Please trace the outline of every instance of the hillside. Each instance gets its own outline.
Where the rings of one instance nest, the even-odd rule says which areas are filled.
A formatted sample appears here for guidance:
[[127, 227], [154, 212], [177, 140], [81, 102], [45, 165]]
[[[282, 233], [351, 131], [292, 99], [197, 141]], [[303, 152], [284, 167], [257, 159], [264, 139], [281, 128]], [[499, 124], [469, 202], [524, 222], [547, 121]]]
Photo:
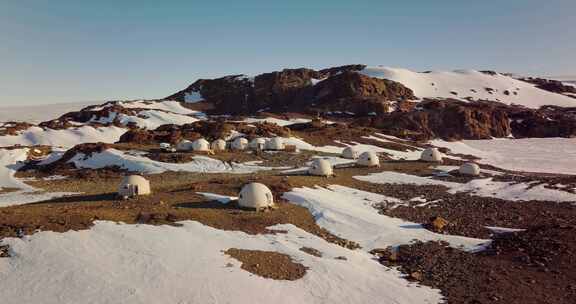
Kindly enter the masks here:
[[[0, 125], [0, 274], [2, 303], [220, 303], [231, 302], [246, 303], [376, 303], [427, 304], [480, 302], [569, 304], [575, 299], [576, 217], [576, 155], [574, 137], [576, 133], [576, 100], [567, 96], [564, 85], [537, 78], [520, 80], [496, 73], [471, 71], [416, 73], [406, 70], [354, 65], [320, 70], [298, 69], [267, 73], [253, 77], [233, 76], [196, 82], [165, 100], [112, 101], [64, 111], [39, 122], [21, 122], [16, 115]], [[262, 205], [262, 197], [243, 190], [248, 183], [262, 183], [269, 191], [264, 209], [245, 205], [247, 199]], [[124, 185], [131, 174], [144, 178], [144, 182]], [[139, 195], [125, 194], [129, 188]], [[425, 158], [430, 153], [438, 159]]]

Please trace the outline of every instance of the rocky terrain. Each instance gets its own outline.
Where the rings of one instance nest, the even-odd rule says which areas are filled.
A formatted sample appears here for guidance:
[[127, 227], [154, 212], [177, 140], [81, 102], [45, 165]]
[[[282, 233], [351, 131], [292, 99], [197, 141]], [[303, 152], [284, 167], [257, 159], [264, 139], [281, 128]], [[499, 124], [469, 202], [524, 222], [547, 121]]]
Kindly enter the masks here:
[[[0, 278], [4, 278], [0, 293], [3, 303], [26, 303], [44, 299], [58, 299], [59, 303], [96, 302], [141, 302], [159, 295], [166, 303], [223, 302], [253, 294], [253, 302], [306, 303], [574, 303], [576, 296], [575, 262], [576, 170], [570, 169], [576, 161], [576, 102], [568, 85], [543, 79], [514, 78], [493, 71], [417, 72], [400, 69], [351, 65], [320, 70], [290, 69], [250, 77], [243, 75], [197, 80], [187, 88], [161, 100], [112, 101], [67, 113], [41, 123], [3, 122], [0, 126]], [[259, 211], [242, 207], [239, 191], [250, 182], [262, 183], [271, 190], [274, 208]], [[120, 182], [125, 175], [141, 175], [150, 182], [152, 193], [124, 200], [118, 195]], [[375, 155], [379, 166], [368, 166], [345, 155], [346, 148]], [[321, 159], [334, 171], [326, 176], [313, 176], [308, 169]], [[436, 147], [443, 162], [421, 161], [425, 149]], [[472, 162], [478, 165], [478, 175], [465, 175], [459, 166]], [[246, 148], [235, 147], [240, 137], [249, 141]], [[225, 142], [224, 151], [212, 146], [217, 139]], [[283, 144], [279, 149], [268, 145], [273, 139]], [[181, 144], [189, 141], [197, 145], [194, 149]], [[254, 140], [262, 140], [263, 146], [253, 146]]]

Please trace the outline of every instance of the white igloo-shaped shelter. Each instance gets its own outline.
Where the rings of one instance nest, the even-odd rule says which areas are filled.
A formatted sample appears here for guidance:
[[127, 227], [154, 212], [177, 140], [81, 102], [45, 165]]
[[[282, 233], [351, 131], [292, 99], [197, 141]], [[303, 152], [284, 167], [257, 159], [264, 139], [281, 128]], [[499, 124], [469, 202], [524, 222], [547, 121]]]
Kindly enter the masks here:
[[266, 145], [266, 139], [264, 138], [255, 138], [251, 140], [249, 144], [249, 148], [255, 150], [264, 150]]
[[321, 176], [332, 176], [333, 174], [333, 169], [331, 163], [327, 160], [319, 158], [313, 160], [308, 172], [310, 175]]
[[247, 148], [248, 144], [248, 140], [245, 138], [241, 137], [237, 137], [237, 138], [233, 140], [231, 144], [231, 148], [234, 150], [244, 150]]
[[179, 151], [188, 151], [193, 149], [193, 145], [191, 141], [184, 139], [185, 140], [181, 140], [176, 146], [176, 149]]
[[271, 191], [268, 187], [263, 184], [259, 183], [251, 183], [244, 185], [239, 194], [238, 203], [240, 207], [253, 209], [260, 210], [274, 207], [274, 201], [273, 196]]
[[348, 159], [358, 159], [360, 154], [360, 151], [356, 148], [351, 146], [347, 146], [342, 152], [342, 157]]
[[469, 163], [465, 163], [460, 166], [459, 171], [460, 174], [472, 176], [476, 176], [480, 175], [480, 168], [476, 163], [468, 162]]
[[136, 175], [131, 175], [129, 176], [125, 176], [122, 181], [118, 189], [118, 196], [126, 198], [133, 197], [141, 195], [149, 195], [151, 192], [150, 182], [142, 176]]
[[192, 149], [195, 151], [209, 151], [210, 147], [210, 145], [208, 141], [203, 138], [199, 138], [201, 139], [198, 139], [193, 142], [192, 143]]
[[211, 149], [214, 151], [224, 151], [226, 150], [226, 146], [227, 144], [225, 140], [221, 139], [215, 139], [211, 144]]
[[360, 154], [357, 161], [357, 165], [367, 167], [375, 167], [380, 166], [380, 161], [378, 155], [373, 151], [368, 151]]
[[442, 155], [438, 149], [436, 148], [426, 148], [422, 153], [420, 159], [420, 160], [428, 162], [442, 162]]
[[285, 144], [283, 138], [279, 137], [274, 137], [266, 142], [266, 149], [269, 150], [284, 150], [285, 148]]

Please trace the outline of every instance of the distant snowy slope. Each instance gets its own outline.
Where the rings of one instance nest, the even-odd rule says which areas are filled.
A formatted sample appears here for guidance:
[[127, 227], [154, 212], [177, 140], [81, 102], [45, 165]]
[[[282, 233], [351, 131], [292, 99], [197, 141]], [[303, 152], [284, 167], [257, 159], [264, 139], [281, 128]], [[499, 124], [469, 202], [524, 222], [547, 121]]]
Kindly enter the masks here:
[[117, 142], [122, 134], [126, 133], [126, 129], [113, 126], [107, 127], [95, 128], [91, 126], [82, 126], [82, 127], [59, 130], [47, 129], [45, 130], [39, 127], [32, 127], [26, 130], [22, 131], [17, 135], [0, 136], [0, 147], [19, 145], [25, 146], [38, 145], [45, 145], [67, 147], [71, 147], [83, 143], [99, 142], [112, 143]]
[[96, 104], [99, 102], [80, 102], [76, 103], [48, 104], [43, 104], [23, 106], [6, 106], [0, 105], [0, 122], [13, 121], [19, 121], [31, 123], [38, 123], [56, 118], [68, 112], [81, 110], [81, 109], [90, 105]]
[[500, 74], [485, 73], [472, 70], [459, 70], [450, 72], [442, 71], [435, 71], [422, 73], [400, 68], [380, 67], [367, 67], [359, 73], [372, 77], [392, 80], [400, 83], [413, 90], [415, 95], [419, 98], [454, 98], [463, 99], [469, 97], [475, 100], [486, 100], [497, 101], [507, 104], [517, 104], [532, 108], [538, 108], [544, 105], [554, 105], [567, 107], [576, 106], [576, 100], [565, 96], [538, 89], [532, 84]]

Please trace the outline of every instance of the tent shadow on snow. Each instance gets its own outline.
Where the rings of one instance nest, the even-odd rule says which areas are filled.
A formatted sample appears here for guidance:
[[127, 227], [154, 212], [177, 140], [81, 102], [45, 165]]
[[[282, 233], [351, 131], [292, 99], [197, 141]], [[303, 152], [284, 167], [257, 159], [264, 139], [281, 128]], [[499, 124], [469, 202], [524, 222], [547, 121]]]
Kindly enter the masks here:
[[117, 200], [117, 192], [110, 192], [112, 193], [107, 193], [88, 195], [78, 195], [66, 196], [52, 199], [33, 203], [29, 205], [43, 204], [54, 203], [63, 203], [86, 202], [112, 201]]
[[422, 229], [424, 228], [423, 225], [419, 224], [404, 224], [406, 225], [401, 225], [398, 227], [405, 229]]

